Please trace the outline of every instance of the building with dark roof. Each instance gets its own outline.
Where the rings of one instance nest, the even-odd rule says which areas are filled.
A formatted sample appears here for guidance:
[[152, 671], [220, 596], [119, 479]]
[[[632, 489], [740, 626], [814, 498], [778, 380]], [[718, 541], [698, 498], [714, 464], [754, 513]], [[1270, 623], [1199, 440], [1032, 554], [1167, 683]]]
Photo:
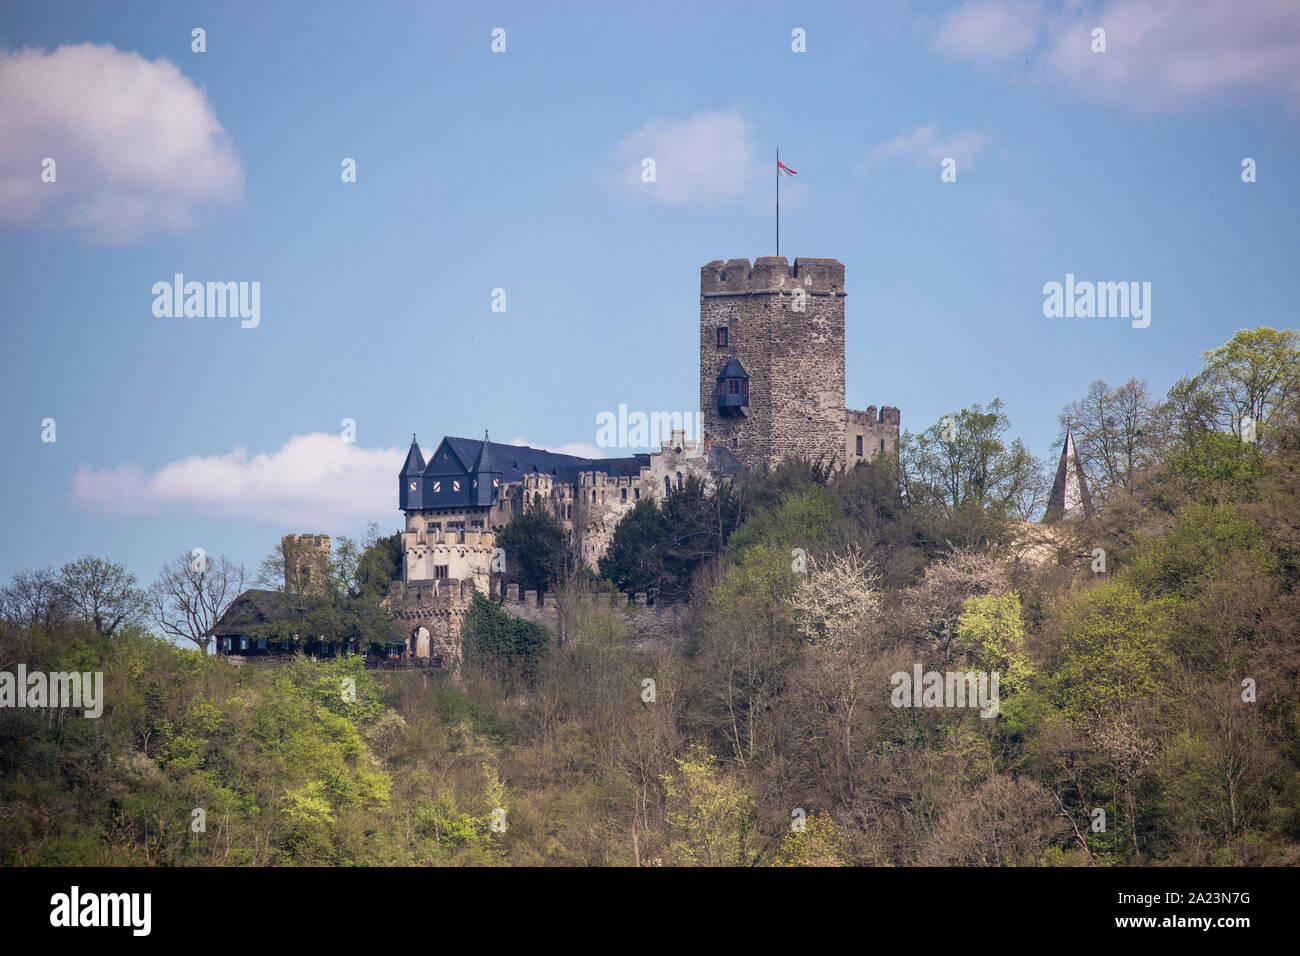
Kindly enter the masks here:
[[700, 270], [700, 382], [702, 437], [689, 442], [678, 428], [657, 452], [620, 458], [591, 459], [520, 446], [446, 436], [427, 460], [414, 438], [399, 475], [399, 508], [405, 513], [404, 583], [450, 578], [486, 581], [497, 533], [532, 501], [542, 500], [567, 532], [580, 558], [593, 568], [608, 546], [618, 520], [644, 498], [663, 499], [693, 474], [707, 481], [745, 466], [775, 465], [786, 458], [801, 458], [843, 468], [894, 450], [899, 440], [900, 410], [890, 406], [853, 410], [845, 407], [845, 266], [833, 259], [796, 259], [792, 267], [783, 256], [710, 262]]
[[593, 569], [608, 548], [618, 521], [644, 499], [664, 501], [694, 476], [708, 483], [744, 467], [775, 465], [787, 458], [800, 458], [844, 469], [895, 449], [899, 440], [900, 410], [888, 406], [857, 411], [845, 407], [845, 294], [843, 265], [833, 259], [796, 259], [792, 267], [783, 256], [710, 262], [700, 270], [700, 388], [702, 436], [687, 441], [685, 429], [675, 426], [656, 452], [617, 458], [586, 458], [523, 446], [446, 435], [427, 459], [414, 437], [399, 473], [398, 507], [404, 514], [402, 581], [389, 593], [388, 607], [418, 645], [431, 634], [433, 651], [454, 659], [458, 652], [458, 624], [473, 588], [488, 592], [492, 569], [502, 558], [495, 539], [512, 518], [537, 501], [556, 518], [580, 559]]
[[529, 447], [491, 442], [486, 433], [482, 440], [445, 436], [427, 461], [414, 438], [399, 477], [399, 507], [406, 517], [403, 538], [403, 582], [408, 585], [444, 580], [472, 580], [485, 590], [495, 550], [495, 535], [530, 504], [539, 501], [549, 508], [581, 558], [593, 568], [608, 546], [618, 520], [644, 498], [663, 500], [691, 476], [710, 481], [708, 465], [700, 442], [686, 439], [684, 430], [676, 430], [658, 452], [618, 458], [591, 459]]

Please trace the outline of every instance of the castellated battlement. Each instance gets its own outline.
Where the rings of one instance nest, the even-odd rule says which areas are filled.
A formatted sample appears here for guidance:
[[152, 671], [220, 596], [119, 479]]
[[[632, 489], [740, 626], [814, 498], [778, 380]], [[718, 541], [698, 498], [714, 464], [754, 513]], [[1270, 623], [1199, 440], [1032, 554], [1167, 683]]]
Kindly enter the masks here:
[[443, 578], [436, 579], [412, 580], [408, 582], [394, 582], [390, 587], [386, 602], [393, 611], [410, 611], [420, 608], [432, 608], [444, 610], [463, 610], [469, 607], [475, 588], [475, 582], [470, 579]]
[[440, 550], [475, 551], [490, 550], [495, 547], [495, 533], [488, 531], [469, 531], [461, 532], [452, 530], [439, 533], [413, 532], [405, 532], [407, 550], [417, 547]]
[[749, 259], [713, 260], [701, 268], [701, 296], [713, 296], [792, 293], [796, 288], [802, 288], [808, 295], [845, 296], [844, 265], [834, 258], [795, 258], [793, 266], [789, 265], [786, 257], [757, 257], [751, 267]]
[[898, 426], [900, 422], [900, 412], [897, 407], [887, 406], [881, 407], [877, 413], [877, 406], [868, 406], [865, 411], [846, 409], [847, 421], [852, 425], [867, 427], [878, 425], [889, 425]]
[[[504, 595], [500, 595], [497, 587], [493, 586], [492, 597], [502, 597], [502, 606], [511, 611], [517, 611], [522, 608], [553, 609], [558, 607], [555, 595], [548, 593], [539, 594], [536, 590], [530, 589], [524, 590], [521, 595], [519, 583], [506, 583], [504, 587]], [[610, 602], [610, 606], [616, 608], [646, 608], [655, 606], [646, 592], [622, 592], [618, 598]]]
[[285, 592], [295, 594], [324, 593], [327, 585], [331, 545], [330, 536], [322, 534], [287, 534], [282, 537], [280, 552], [283, 558]]
[[330, 548], [330, 536], [322, 534], [288, 534], [283, 536], [282, 541], [289, 546], [297, 545], [303, 547], [311, 547], [323, 549], [328, 552]]
[[[578, 476], [578, 487], [583, 488], [599, 487], [618, 488], [622, 487], [631, 488], [635, 486], [640, 479], [636, 477], [628, 476], [609, 475], [603, 472], [581, 472]], [[643, 472], [649, 469], [641, 468]]]

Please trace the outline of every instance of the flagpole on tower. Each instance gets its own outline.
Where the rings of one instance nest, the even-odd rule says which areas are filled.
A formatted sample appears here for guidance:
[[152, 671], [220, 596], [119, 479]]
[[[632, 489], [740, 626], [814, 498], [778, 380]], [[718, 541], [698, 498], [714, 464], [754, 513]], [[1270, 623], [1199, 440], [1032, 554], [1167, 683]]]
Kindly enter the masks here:
[[779, 194], [780, 172], [779, 146], [776, 151], [776, 157], [777, 163], [775, 172], [776, 176], [776, 256], [779, 257]]

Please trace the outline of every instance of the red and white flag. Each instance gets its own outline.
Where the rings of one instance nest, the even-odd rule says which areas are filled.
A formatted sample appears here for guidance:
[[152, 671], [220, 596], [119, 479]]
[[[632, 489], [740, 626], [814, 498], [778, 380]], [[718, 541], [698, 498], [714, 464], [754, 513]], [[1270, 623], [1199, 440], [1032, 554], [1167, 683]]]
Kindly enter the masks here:
[[797, 172], [791, 169], [779, 160], [777, 160], [778, 170], [778, 176], [783, 172], [788, 175], [792, 176], [797, 175]]

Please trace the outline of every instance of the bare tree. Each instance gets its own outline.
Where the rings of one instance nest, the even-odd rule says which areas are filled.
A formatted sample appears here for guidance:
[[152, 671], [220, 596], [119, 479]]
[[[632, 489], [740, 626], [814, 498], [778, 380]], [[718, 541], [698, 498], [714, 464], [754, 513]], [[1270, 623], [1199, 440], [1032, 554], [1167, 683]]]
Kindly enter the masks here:
[[212, 631], [221, 617], [243, 590], [245, 575], [244, 566], [234, 564], [222, 555], [212, 560], [199, 551], [179, 556], [164, 566], [149, 593], [149, 610], [153, 619], [164, 634], [174, 639], [191, 641], [205, 654], [212, 639]]
[[1079, 456], [1093, 492], [1104, 497], [1117, 488], [1130, 489], [1137, 473], [1153, 466], [1164, 430], [1160, 425], [1160, 408], [1149, 392], [1146, 382], [1132, 378], [1117, 388], [1100, 379], [1093, 381], [1084, 398], [1066, 405], [1060, 414], [1060, 438], [1063, 442], [1067, 425], [1072, 428]]
[[0, 618], [16, 626], [25, 627], [47, 626], [65, 619], [69, 613], [69, 605], [58, 574], [51, 568], [21, 571], [14, 575], [9, 585], [0, 590]]
[[101, 635], [111, 636], [121, 627], [141, 621], [147, 607], [147, 594], [136, 587], [137, 579], [124, 566], [96, 556], [87, 556], [64, 565], [60, 571], [60, 588], [73, 613], [93, 625]]

